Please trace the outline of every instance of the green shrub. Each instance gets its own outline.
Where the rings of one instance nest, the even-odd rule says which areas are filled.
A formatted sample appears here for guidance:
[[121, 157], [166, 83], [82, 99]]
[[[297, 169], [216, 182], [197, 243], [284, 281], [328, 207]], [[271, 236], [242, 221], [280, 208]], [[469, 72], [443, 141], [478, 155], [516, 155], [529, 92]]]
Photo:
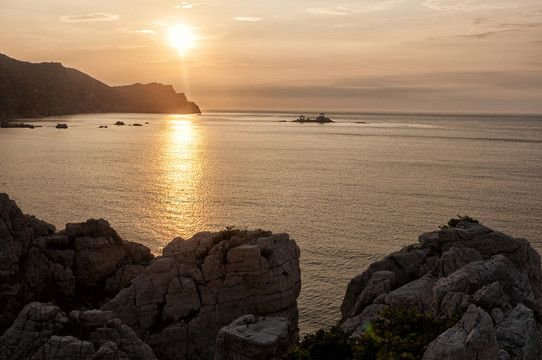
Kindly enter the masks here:
[[326, 331], [322, 329], [313, 334], [304, 335], [303, 341], [296, 346], [292, 348], [280, 358], [284, 360], [326, 360], [331, 359], [344, 360], [353, 359], [354, 340], [350, 339], [351, 332], [344, 332], [339, 326], [335, 326]]
[[462, 216], [457, 214], [458, 218], [451, 218], [446, 225], [439, 226], [439, 228], [444, 230], [445, 229], [449, 228], [456, 227], [458, 223], [462, 221], [479, 224], [480, 223], [478, 220], [466, 215]]
[[224, 230], [219, 231], [219, 233], [213, 237], [213, 242], [215, 245], [219, 243], [224, 240], [228, 240], [232, 238], [234, 236], [244, 237], [246, 235], [246, 231], [243, 231], [239, 229], [234, 226], [226, 226]]
[[380, 312], [381, 318], [373, 320], [366, 328], [365, 334], [359, 338], [351, 338], [351, 332], [345, 332], [339, 327], [332, 327], [329, 331], [319, 330], [313, 334], [306, 335], [300, 343], [280, 358], [284, 360], [313, 360], [326, 359], [365, 360], [374, 359], [378, 360], [415, 359], [421, 359], [428, 346], [436, 337], [454, 324], [458, 319], [445, 321], [436, 319], [429, 315], [421, 314], [413, 310], [400, 310], [388, 308]]

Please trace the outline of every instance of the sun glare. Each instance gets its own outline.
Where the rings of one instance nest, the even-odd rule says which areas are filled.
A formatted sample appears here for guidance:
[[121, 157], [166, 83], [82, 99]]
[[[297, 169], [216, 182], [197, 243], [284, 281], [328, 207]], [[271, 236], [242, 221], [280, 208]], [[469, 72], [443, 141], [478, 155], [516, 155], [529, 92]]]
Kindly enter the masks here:
[[185, 54], [186, 50], [190, 49], [196, 46], [197, 37], [196, 36], [191, 28], [182, 24], [175, 24], [169, 27], [168, 35], [168, 39], [170, 46], [175, 47], [181, 55]]

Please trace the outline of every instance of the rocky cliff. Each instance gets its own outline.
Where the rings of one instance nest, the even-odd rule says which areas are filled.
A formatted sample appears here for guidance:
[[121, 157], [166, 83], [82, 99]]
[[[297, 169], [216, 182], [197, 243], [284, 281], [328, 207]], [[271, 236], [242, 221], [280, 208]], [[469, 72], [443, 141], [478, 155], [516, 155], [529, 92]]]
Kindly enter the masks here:
[[40, 117], [87, 113], [119, 112], [150, 113], [200, 113], [199, 107], [186, 99], [185, 95], [176, 93], [173, 87], [155, 83], [144, 85], [140, 84], [118, 87], [111, 87], [75, 69], [67, 68], [58, 63], [30, 63], [16, 60], [0, 53], [0, 118]]
[[542, 327], [542, 273], [540, 256], [525, 240], [514, 238], [481, 225], [467, 222], [461, 222], [454, 227], [421, 235], [418, 244], [409, 246], [396, 253], [391, 254], [381, 261], [372, 264], [367, 270], [350, 281], [341, 307], [343, 330], [353, 330], [358, 337], [366, 332], [366, 324], [380, 316], [379, 311], [387, 308], [410, 309], [442, 319], [453, 319], [459, 317], [457, 323], [432, 341], [423, 355], [424, 360], [443, 359], [542, 359], [541, 331]]
[[[242, 316], [251, 314], [256, 319], [250, 323], [280, 325], [281, 332], [276, 337], [276, 345], [266, 344], [272, 355], [297, 339], [297, 298], [300, 291], [299, 248], [286, 234], [275, 234], [265, 231], [242, 231], [229, 228], [218, 233], [202, 232], [187, 240], [176, 238], [164, 248], [162, 256], [154, 258], [147, 247], [122, 240], [104, 219], [66, 225], [66, 230], [55, 232], [54, 226], [23, 213], [6, 194], [0, 194], [0, 328], [0, 359], [50, 359], [55, 358], [102, 359], [213, 359], [215, 343], [220, 330]], [[222, 340], [222, 354], [229, 351]], [[255, 351], [257, 358], [264, 358], [261, 352]]]

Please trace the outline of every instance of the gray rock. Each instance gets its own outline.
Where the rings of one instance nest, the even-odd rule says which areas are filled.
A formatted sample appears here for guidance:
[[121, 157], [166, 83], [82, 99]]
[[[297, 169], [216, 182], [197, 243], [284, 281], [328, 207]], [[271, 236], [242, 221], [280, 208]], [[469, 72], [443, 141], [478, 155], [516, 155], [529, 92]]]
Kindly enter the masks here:
[[491, 306], [505, 307], [511, 303], [510, 299], [502, 285], [500, 281], [496, 281], [492, 283], [483, 287], [474, 294], [473, 298], [476, 302], [484, 304]]
[[421, 360], [441, 360], [446, 359], [463, 360], [467, 360], [467, 352], [465, 342], [468, 334], [462, 327], [452, 327], [447, 330], [430, 343]]
[[[376, 316], [374, 308], [378, 306], [388, 306], [399, 309], [415, 308], [419, 311], [439, 318], [452, 319], [467, 309], [461, 320], [454, 326], [438, 336], [429, 346], [423, 359], [539, 359], [542, 355], [539, 329], [542, 327], [542, 309], [542, 272], [539, 255], [522, 239], [516, 239], [478, 224], [461, 222], [456, 227], [421, 235], [419, 239], [420, 244], [408, 246], [378, 262], [372, 264], [366, 271], [352, 279], [347, 289], [341, 309], [343, 315], [342, 326], [345, 330], [354, 330], [354, 337], [363, 334], [363, 324]], [[386, 271], [392, 272], [396, 277], [395, 285], [376, 287], [380, 282], [374, 281]], [[406, 265], [404, 259], [412, 259], [411, 266]], [[483, 309], [491, 310], [491, 317]], [[414, 269], [418, 269], [418, 275], [414, 276]]]
[[496, 316], [496, 330], [499, 346], [509, 354], [511, 359], [517, 359], [528, 360], [540, 359], [542, 355], [542, 346], [540, 334], [537, 330], [537, 325], [533, 311], [522, 304], [518, 304], [515, 308], [505, 313], [500, 316]]
[[5, 194], [0, 194], [0, 334], [10, 326], [25, 304], [35, 301], [44, 302], [52, 301], [69, 310], [76, 306], [84, 306], [90, 308], [99, 306], [123, 288], [138, 274], [137, 270], [149, 263], [152, 257], [148, 248], [141, 245], [122, 240], [108, 222], [102, 219], [76, 224], [67, 224], [66, 229], [56, 234], [54, 226], [28, 215], [24, 215], [14, 202]]
[[295, 242], [286, 235], [259, 231], [245, 233], [232, 239], [214, 240], [217, 234], [206, 233], [198, 234], [188, 240], [176, 239], [165, 248], [162, 257], [156, 259], [133, 280], [131, 285], [120, 291], [116, 297], [103, 306], [102, 310], [112, 311], [140, 337], [151, 346], [158, 357], [164, 359], [197, 357], [210, 360], [214, 355], [214, 345], [219, 330], [240, 316], [253, 313], [272, 317], [281, 316], [287, 318], [294, 341], [297, 333], [297, 299], [300, 289], [299, 250]]
[[130, 360], [127, 354], [119, 350], [117, 344], [113, 342], [106, 342], [100, 346], [93, 358], [93, 360]]
[[468, 334], [465, 342], [467, 359], [478, 359], [497, 360], [498, 358], [499, 348], [497, 341], [496, 332], [490, 315], [482, 309], [474, 305], [470, 305], [468, 309], [457, 326], [463, 327]]
[[[130, 328], [117, 319], [112, 318], [115, 314], [98, 310], [84, 311], [73, 311], [68, 319], [59, 307], [41, 303], [30, 303], [23, 309], [13, 324], [0, 339], [0, 360], [14, 359], [104, 359], [149, 360], [156, 360], [151, 348], [140, 340]], [[89, 334], [86, 339], [77, 338], [81, 334]], [[63, 336], [54, 335], [62, 332]]]
[[448, 276], [457, 270], [470, 263], [476, 261], [482, 261], [483, 259], [480, 253], [474, 249], [468, 248], [460, 248], [452, 247], [451, 249], [442, 254], [439, 264], [437, 265], [440, 276]]
[[453, 247], [474, 249], [480, 253], [484, 259], [488, 259], [496, 255], [500, 254], [506, 257], [516, 268], [522, 274], [528, 276], [533, 291], [537, 300], [537, 312], [541, 312], [542, 308], [542, 272], [540, 255], [523, 239], [518, 239], [488, 228], [482, 225], [465, 222], [460, 222], [456, 227], [424, 234], [419, 237], [419, 242], [423, 248], [429, 248], [436, 252], [445, 252], [449, 250]]
[[442, 314], [441, 310], [444, 308], [443, 301], [445, 296], [451, 292], [460, 293], [467, 295], [472, 295], [484, 287], [498, 281], [502, 284], [506, 284], [503, 288], [505, 293], [510, 300], [511, 305], [515, 306], [518, 303], [523, 303], [533, 308], [535, 307], [535, 297], [531, 289], [528, 277], [519, 273], [513, 264], [502, 255], [497, 255], [486, 261], [476, 261], [466, 265], [446, 278], [441, 278], [436, 284], [434, 288], [434, 302], [437, 314]]
[[37, 350], [31, 358], [33, 360], [47, 360], [66, 359], [89, 360], [93, 359], [95, 352], [93, 344], [89, 342], [81, 340], [71, 336], [61, 336], [53, 335], [48, 340], [41, 348]]
[[[393, 288], [402, 286], [418, 278], [422, 268], [426, 271], [430, 268], [424, 265], [428, 257], [429, 251], [426, 249], [420, 249], [417, 247], [406, 247], [399, 252], [388, 255], [384, 260], [373, 263], [364, 273], [352, 279], [347, 288], [343, 302], [340, 309], [343, 317], [359, 315], [363, 310], [363, 304], [367, 301], [359, 300], [360, 296], [367, 286], [374, 273], [382, 271], [391, 272], [395, 275], [395, 279]], [[422, 270], [422, 276], [426, 274]], [[364, 293], [363, 297], [367, 296]]]
[[24, 307], [11, 326], [0, 339], [0, 360], [7, 360], [30, 359], [34, 353], [47, 342], [54, 332], [59, 330], [66, 326], [69, 322], [66, 316], [58, 307], [50, 305], [35, 302], [29, 304]]
[[259, 317], [252, 315], [245, 315], [233, 321], [230, 325], [222, 328], [217, 335], [216, 346], [215, 360], [263, 360], [276, 358], [288, 348], [290, 344], [289, 324], [287, 319], [280, 317]]
[[78, 320], [84, 328], [90, 329], [103, 327], [108, 321], [117, 317], [115, 313], [111, 312], [94, 309], [94, 310], [83, 311], [78, 314]]
[[424, 313], [432, 313], [433, 297], [433, 287], [436, 281], [436, 280], [432, 275], [428, 274], [421, 278], [413, 281], [385, 295], [384, 299], [384, 303], [394, 308], [401, 309], [408, 309], [415, 308]]
[[427, 350], [423, 356], [423, 360], [457, 359], [466, 360], [497, 360], [499, 356], [499, 349], [496, 336], [491, 317], [483, 310], [473, 305], [471, 305], [458, 324], [437, 337], [434, 341], [430, 343]]
[[366, 331], [366, 326], [373, 320], [381, 317], [378, 313], [389, 307], [387, 305], [379, 304], [374, 304], [366, 307], [361, 314], [357, 315], [354, 317], [346, 319], [341, 325], [341, 327], [345, 332], [352, 331], [352, 337], [359, 337], [363, 335]]
[[364, 308], [373, 303], [374, 300], [380, 295], [385, 294], [391, 291], [394, 287], [396, 283], [396, 278], [394, 273], [389, 271], [384, 270], [373, 273], [370, 279], [365, 287], [358, 297], [356, 303], [350, 312], [353, 314], [358, 314], [363, 311]]

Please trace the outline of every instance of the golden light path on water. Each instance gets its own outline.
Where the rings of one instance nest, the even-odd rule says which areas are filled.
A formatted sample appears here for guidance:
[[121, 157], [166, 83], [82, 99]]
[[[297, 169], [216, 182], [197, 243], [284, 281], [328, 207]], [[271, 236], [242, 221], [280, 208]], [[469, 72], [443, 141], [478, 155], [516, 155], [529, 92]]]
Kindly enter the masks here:
[[[172, 233], [185, 238], [193, 233], [194, 229], [202, 228], [203, 224], [202, 194], [200, 188], [202, 179], [203, 157], [203, 143], [202, 132], [197, 129], [198, 125], [195, 121], [194, 115], [169, 115], [167, 119], [167, 130], [163, 131], [159, 144], [159, 159], [157, 172], [158, 176], [157, 180], [159, 201], [154, 203], [157, 205], [155, 212], [165, 218], [160, 225], [165, 233]], [[164, 238], [161, 247], [165, 246], [172, 238]]]

